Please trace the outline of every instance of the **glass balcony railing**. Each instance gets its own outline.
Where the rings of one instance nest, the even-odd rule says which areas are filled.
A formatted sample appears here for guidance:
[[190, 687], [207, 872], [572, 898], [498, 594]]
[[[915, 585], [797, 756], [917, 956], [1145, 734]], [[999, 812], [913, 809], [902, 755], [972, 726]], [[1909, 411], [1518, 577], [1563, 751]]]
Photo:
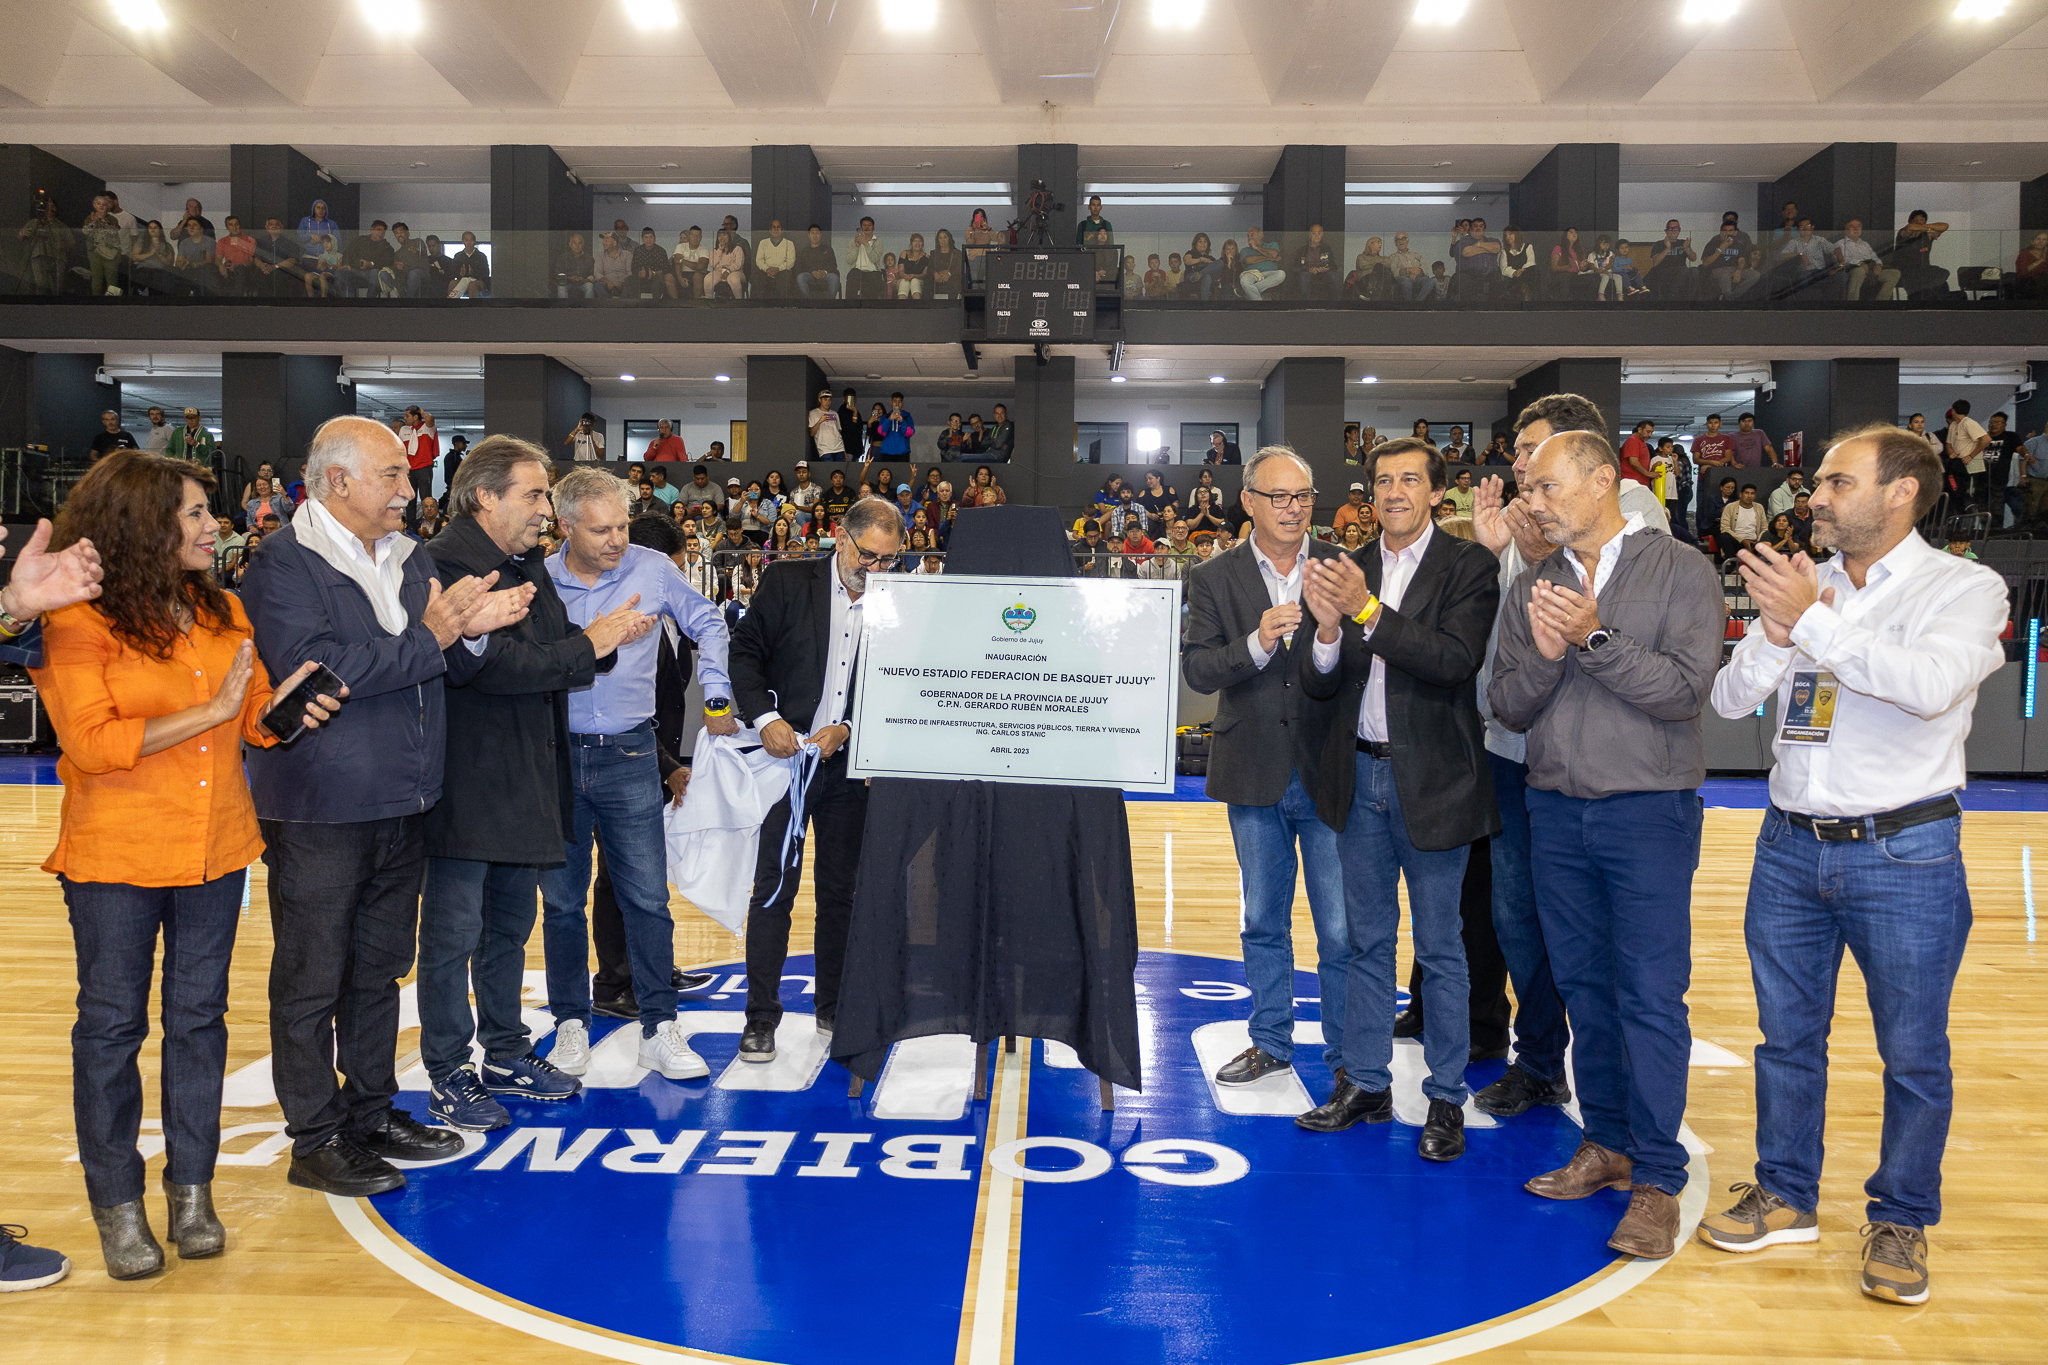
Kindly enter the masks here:
[[[1682, 229], [1669, 252], [1662, 232], [1630, 235], [1611, 229], [1519, 233], [1434, 231], [1261, 234], [1256, 228], [1222, 226], [1203, 232], [1121, 233], [1115, 243], [1095, 243], [1097, 296], [1174, 307], [1271, 303], [1319, 307], [1754, 307], [1857, 304], [1925, 307], [2038, 303], [2048, 298], [2048, 233], [1934, 226], [1877, 233], [1835, 229], [1726, 235]], [[979, 255], [989, 248], [950, 228], [863, 238], [844, 232], [794, 235], [775, 243], [766, 233], [656, 240], [633, 234], [535, 232], [398, 240], [394, 232], [187, 233], [126, 239], [118, 232], [33, 222], [0, 245], [0, 294], [125, 300], [438, 303], [502, 300], [584, 306], [692, 306], [827, 304], [949, 305], [979, 291]]]

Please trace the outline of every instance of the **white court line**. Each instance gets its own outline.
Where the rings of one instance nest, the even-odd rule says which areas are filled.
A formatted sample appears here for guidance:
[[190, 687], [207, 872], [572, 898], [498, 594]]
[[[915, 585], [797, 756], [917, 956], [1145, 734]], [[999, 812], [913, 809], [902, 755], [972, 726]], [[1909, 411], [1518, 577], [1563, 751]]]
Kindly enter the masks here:
[[[1008, 1321], [1007, 1294], [1013, 1268], [1010, 1253], [1013, 1224], [1014, 1177], [992, 1164], [989, 1168], [989, 1184], [967, 1365], [1001, 1365], [1006, 1344], [1010, 1343], [1014, 1325]], [[1020, 1102], [1021, 1079], [1029, 1053], [1029, 1038], [1017, 1054], [997, 1049], [998, 1083], [987, 1130], [991, 1137], [983, 1150], [994, 1150], [998, 1134], [1006, 1141], [1022, 1135], [1023, 1121]]]

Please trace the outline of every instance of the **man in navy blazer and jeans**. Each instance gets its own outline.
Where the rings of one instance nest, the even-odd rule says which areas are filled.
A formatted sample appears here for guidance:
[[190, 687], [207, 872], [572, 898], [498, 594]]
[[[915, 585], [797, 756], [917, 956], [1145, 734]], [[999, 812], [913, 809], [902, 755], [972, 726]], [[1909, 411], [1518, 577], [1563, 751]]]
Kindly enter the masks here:
[[530, 590], [491, 593], [492, 578], [467, 577], [440, 591], [429, 559], [402, 529], [411, 490], [404, 447], [387, 427], [366, 418], [340, 417], [323, 424], [311, 444], [304, 474], [309, 496], [289, 527], [268, 538], [245, 572], [240, 590], [265, 664], [312, 659], [331, 668], [348, 686], [350, 700], [333, 724], [273, 750], [249, 749], [245, 757], [264, 842], [274, 943], [269, 989], [274, 1081], [293, 1144], [289, 1182], [349, 1198], [396, 1189], [406, 1182], [389, 1160], [434, 1160], [460, 1150], [461, 1141], [394, 1108], [400, 979], [411, 970], [422, 873], [424, 814], [441, 796], [444, 749], [443, 648], [523, 617]]

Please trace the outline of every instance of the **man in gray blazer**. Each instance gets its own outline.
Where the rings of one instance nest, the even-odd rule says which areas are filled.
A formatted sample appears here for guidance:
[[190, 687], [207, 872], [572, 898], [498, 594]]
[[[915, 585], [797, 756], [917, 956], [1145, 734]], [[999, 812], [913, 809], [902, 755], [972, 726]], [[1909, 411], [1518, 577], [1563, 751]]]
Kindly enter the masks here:
[[1244, 907], [1241, 943], [1252, 1008], [1249, 1030], [1252, 1045], [1216, 1072], [1221, 1085], [1246, 1085], [1292, 1065], [1294, 965], [1291, 930], [1296, 867], [1303, 867], [1316, 931], [1324, 1057], [1341, 1085], [1344, 991], [1352, 954], [1335, 833], [1319, 819], [1311, 789], [1304, 779], [1323, 734], [1308, 716], [1293, 649], [1307, 649], [1315, 626], [1302, 617], [1301, 598], [1306, 561], [1339, 555], [1337, 548], [1309, 537], [1316, 493], [1308, 463], [1285, 445], [1261, 448], [1243, 467], [1243, 501], [1251, 516], [1252, 533], [1241, 544], [1195, 567], [1188, 577], [1188, 618], [1182, 658], [1184, 680], [1197, 693], [1220, 693], [1205, 793], [1226, 803], [1241, 875]]

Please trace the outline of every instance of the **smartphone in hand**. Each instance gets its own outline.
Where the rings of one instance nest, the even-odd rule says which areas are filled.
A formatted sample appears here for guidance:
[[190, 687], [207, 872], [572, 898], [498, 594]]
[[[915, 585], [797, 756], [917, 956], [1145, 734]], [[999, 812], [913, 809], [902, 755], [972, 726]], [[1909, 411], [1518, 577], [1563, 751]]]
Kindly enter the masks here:
[[325, 664], [320, 664], [285, 697], [277, 701], [263, 718], [262, 723], [280, 742], [289, 743], [305, 730], [304, 714], [307, 707], [319, 694], [339, 699], [345, 686], [344, 681]]

